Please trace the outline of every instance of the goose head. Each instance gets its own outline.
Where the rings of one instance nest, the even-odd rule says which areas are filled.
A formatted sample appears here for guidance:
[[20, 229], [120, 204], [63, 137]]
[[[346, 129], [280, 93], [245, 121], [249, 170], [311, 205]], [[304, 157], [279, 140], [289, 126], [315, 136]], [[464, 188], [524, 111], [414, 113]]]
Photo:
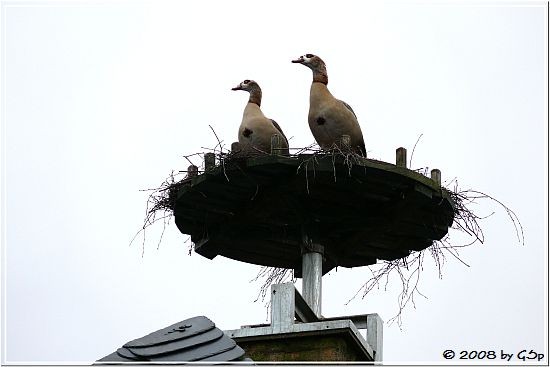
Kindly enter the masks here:
[[250, 80], [246, 79], [237, 85], [236, 87], [232, 88], [233, 91], [240, 90], [246, 91], [250, 93], [249, 103], [254, 103], [260, 106], [262, 98], [262, 92], [260, 86], [254, 80]]
[[235, 87], [232, 88], [233, 91], [240, 90], [251, 92], [259, 90], [261, 90], [258, 84], [258, 83], [253, 80], [250, 80], [246, 79], [240, 83]]
[[298, 63], [308, 67], [312, 70], [313, 74], [313, 81], [322, 83], [326, 85], [328, 82], [328, 78], [325, 63], [320, 57], [313, 54], [306, 54], [299, 57], [298, 59], [292, 60], [292, 63]]
[[324, 69], [325, 68], [325, 64], [323, 60], [318, 56], [313, 54], [308, 53], [299, 57], [298, 59], [292, 60], [292, 63], [298, 63], [308, 67], [314, 71], [320, 71]]

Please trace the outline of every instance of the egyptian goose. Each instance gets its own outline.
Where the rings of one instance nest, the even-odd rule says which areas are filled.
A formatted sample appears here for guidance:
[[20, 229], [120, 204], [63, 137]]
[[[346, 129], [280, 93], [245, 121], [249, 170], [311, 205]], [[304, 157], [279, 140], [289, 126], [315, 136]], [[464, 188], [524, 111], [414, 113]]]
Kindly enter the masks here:
[[251, 154], [264, 152], [268, 154], [271, 150], [271, 137], [277, 134], [280, 138], [280, 154], [289, 155], [288, 145], [288, 141], [279, 125], [273, 120], [266, 117], [261, 110], [262, 91], [258, 83], [252, 80], [245, 80], [231, 90], [241, 90], [248, 91], [250, 95], [248, 102], [245, 107], [241, 124], [238, 133], [238, 139], [243, 151]]
[[329, 150], [341, 144], [342, 135], [350, 135], [350, 147], [356, 152], [365, 156], [366, 153], [364, 141], [360, 126], [353, 110], [347, 103], [335, 98], [327, 88], [328, 78], [325, 63], [320, 57], [312, 54], [306, 54], [291, 62], [294, 63], [299, 63], [308, 67], [313, 71], [313, 81], [310, 90], [310, 105], [308, 117], [308, 121], [312, 134], [319, 145], [322, 149]]

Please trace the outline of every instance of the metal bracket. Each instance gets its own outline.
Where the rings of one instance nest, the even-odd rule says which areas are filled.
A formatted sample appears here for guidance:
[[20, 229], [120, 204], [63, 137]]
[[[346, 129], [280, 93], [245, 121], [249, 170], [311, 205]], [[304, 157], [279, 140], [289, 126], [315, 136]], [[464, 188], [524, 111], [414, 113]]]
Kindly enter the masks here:
[[321, 318], [322, 294], [322, 275], [324, 248], [319, 242], [319, 223], [315, 222], [311, 222], [303, 225], [301, 229], [302, 235], [302, 277], [303, 281], [302, 286], [302, 291], [303, 297], [316, 316]]
[[294, 319], [304, 323], [311, 322], [316, 322], [320, 320], [291, 282], [290, 283], [274, 284], [271, 287], [271, 326], [278, 331], [283, 331], [291, 329], [294, 324]]
[[381, 362], [383, 357], [383, 321], [377, 313], [357, 315], [333, 317], [318, 317], [295, 287], [293, 283], [274, 284], [271, 287], [271, 324], [264, 324], [243, 326], [238, 330], [225, 331], [232, 338], [252, 337], [259, 335], [266, 335], [297, 332], [298, 330], [311, 328], [315, 329], [316, 325], [333, 325], [334, 323], [345, 322], [350, 322], [357, 335], [359, 335], [358, 329], [366, 329], [367, 333], [366, 341], [360, 337], [367, 346], [368, 344], [368, 349], [372, 348], [373, 356], [375, 362]]
[[380, 316], [376, 312], [371, 314], [366, 314], [323, 318], [324, 321], [351, 320], [358, 329], [366, 329], [367, 333], [367, 342], [372, 348], [375, 353], [374, 361], [382, 361], [383, 351], [383, 322]]

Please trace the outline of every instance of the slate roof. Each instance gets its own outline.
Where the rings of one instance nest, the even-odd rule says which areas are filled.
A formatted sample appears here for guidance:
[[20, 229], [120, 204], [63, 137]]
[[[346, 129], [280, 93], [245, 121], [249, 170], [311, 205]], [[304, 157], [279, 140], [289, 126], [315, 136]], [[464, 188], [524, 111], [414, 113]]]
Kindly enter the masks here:
[[140, 338], [131, 341], [125, 344], [115, 352], [98, 360], [95, 364], [114, 364], [122, 362], [177, 362], [198, 361], [202, 362], [217, 361], [252, 361], [245, 357], [245, 351], [236, 344], [234, 340], [225, 335], [211, 320], [204, 316], [197, 316], [174, 324]]

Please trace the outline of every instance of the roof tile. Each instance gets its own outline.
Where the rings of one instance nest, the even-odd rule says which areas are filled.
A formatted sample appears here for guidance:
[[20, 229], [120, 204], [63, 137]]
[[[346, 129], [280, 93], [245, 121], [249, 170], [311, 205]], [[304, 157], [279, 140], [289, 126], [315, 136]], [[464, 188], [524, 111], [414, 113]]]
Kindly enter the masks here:
[[169, 361], [225, 361], [246, 360], [244, 350], [237, 345], [234, 340], [225, 335], [220, 329], [216, 328], [214, 323], [206, 317], [199, 316], [182, 321], [129, 342], [115, 352], [99, 360], [98, 363], [114, 363], [144, 361], [158, 362]]
[[198, 316], [171, 325], [167, 327], [149, 334], [143, 337], [131, 341], [125, 344], [124, 347], [147, 347], [173, 341], [191, 337], [209, 330], [215, 327], [214, 323], [206, 317], [202, 316]]

